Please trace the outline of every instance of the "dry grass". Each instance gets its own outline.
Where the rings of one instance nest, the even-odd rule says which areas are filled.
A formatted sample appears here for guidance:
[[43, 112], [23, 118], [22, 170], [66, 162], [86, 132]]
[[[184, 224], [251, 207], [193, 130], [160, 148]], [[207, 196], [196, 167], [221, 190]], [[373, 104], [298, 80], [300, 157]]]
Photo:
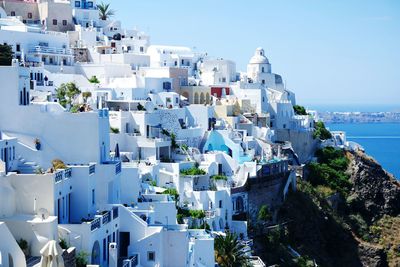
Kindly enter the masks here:
[[375, 236], [376, 236], [375, 240], [386, 249], [388, 257], [389, 266], [400, 266], [400, 217], [395, 217], [385, 216], [377, 222], [377, 223], [370, 227], [370, 232]]

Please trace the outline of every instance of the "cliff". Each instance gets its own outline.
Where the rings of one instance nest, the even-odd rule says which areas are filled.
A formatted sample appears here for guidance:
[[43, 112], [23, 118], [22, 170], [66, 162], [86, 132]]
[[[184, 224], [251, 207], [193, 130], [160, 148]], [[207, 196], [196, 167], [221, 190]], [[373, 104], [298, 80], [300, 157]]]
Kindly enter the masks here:
[[[271, 243], [272, 232], [260, 234], [255, 237], [255, 250], [269, 265], [276, 264], [280, 266], [312, 266], [312, 259], [320, 266], [400, 266], [400, 203], [400, 184], [374, 160], [361, 152], [344, 152], [349, 162], [346, 172], [351, 188], [347, 191], [338, 193], [327, 186], [316, 186], [307, 181], [299, 180], [298, 191], [291, 194], [280, 209], [278, 214], [279, 236]], [[288, 259], [288, 246], [294, 248], [309, 264], [302, 265], [295, 261]], [[271, 246], [278, 246], [285, 249], [276, 250], [271, 249]]]

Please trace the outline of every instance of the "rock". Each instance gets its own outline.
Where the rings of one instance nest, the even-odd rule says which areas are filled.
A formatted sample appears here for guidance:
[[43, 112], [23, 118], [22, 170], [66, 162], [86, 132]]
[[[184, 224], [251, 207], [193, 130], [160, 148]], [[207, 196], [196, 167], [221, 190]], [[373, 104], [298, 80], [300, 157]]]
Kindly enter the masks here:
[[360, 242], [358, 252], [359, 250], [359, 254], [360, 262], [361, 260], [363, 266], [368, 267], [383, 267], [388, 266], [388, 264], [386, 258], [386, 254], [383, 248], [372, 246], [366, 243], [361, 243]]
[[361, 152], [355, 152], [353, 153], [347, 153], [351, 160], [348, 172], [350, 175], [350, 181], [354, 184], [353, 189], [348, 199], [351, 199], [351, 207], [353, 211], [361, 213], [363, 216], [371, 221], [375, 221], [385, 215], [395, 216], [400, 214], [400, 183], [391, 175], [384, 170], [382, 168], [376, 161]]

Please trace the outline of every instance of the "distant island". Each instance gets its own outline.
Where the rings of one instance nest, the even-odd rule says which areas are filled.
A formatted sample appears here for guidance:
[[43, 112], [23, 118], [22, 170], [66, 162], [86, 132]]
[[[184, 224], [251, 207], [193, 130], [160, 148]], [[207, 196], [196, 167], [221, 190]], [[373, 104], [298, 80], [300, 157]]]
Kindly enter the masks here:
[[400, 112], [319, 112], [318, 115], [324, 122], [329, 123], [395, 123], [400, 122]]

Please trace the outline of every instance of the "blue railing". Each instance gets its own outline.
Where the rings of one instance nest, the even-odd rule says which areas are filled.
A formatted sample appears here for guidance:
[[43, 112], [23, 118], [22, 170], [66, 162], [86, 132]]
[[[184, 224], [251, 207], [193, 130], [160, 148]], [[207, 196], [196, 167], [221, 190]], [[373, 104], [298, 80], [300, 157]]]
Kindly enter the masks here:
[[89, 175], [96, 173], [95, 172], [95, 164], [93, 164], [89, 166]]
[[100, 218], [98, 218], [94, 219], [91, 223], [91, 231], [93, 231], [100, 228], [101, 224]]
[[121, 162], [117, 162], [115, 168], [115, 173], [118, 174], [121, 172]]
[[68, 179], [66, 178], [71, 178], [72, 174], [72, 168], [68, 168], [64, 170], [65, 174], [65, 178]]
[[111, 214], [109, 210], [108, 212], [103, 215], [102, 220], [102, 224], [106, 224], [110, 222], [111, 220]]
[[63, 172], [62, 170], [55, 173], [55, 183], [56, 183], [60, 182], [63, 178]]

